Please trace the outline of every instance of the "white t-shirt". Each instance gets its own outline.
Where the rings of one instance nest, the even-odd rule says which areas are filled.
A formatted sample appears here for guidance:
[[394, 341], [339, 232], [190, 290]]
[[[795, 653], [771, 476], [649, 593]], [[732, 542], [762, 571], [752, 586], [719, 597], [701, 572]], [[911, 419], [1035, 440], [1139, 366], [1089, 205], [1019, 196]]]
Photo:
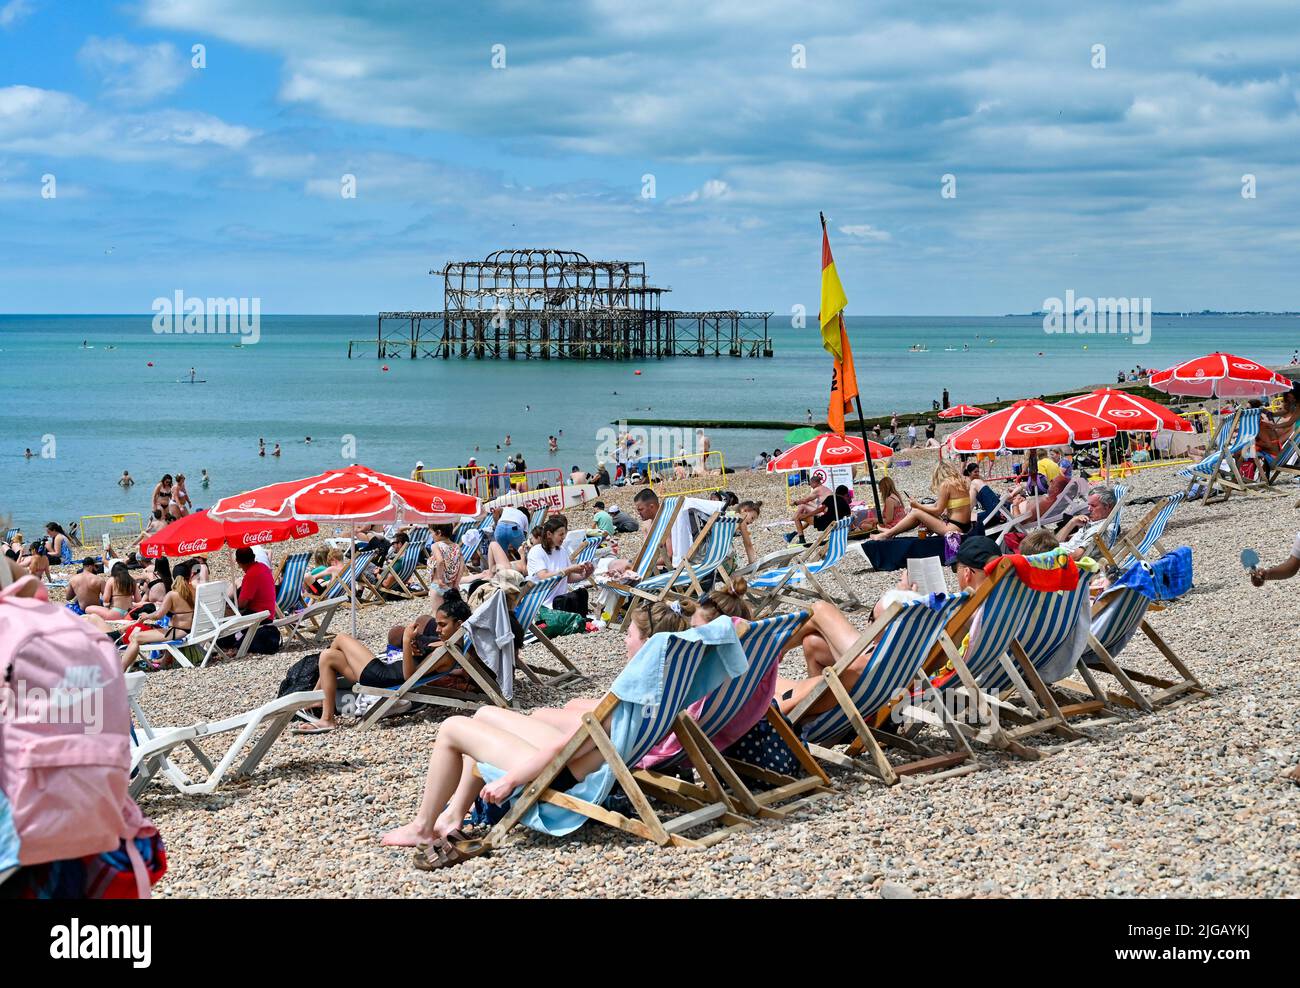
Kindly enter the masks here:
[[1293, 558], [1300, 559], [1300, 533], [1297, 533], [1295, 541], [1291, 550], [1291, 555]]
[[[555, 572], [566, 569], [573, 563], [570, 554], [562, 545], [548, 553], [542, 545], [534, 545], [527, 554], [527, 563], [528, 577], [533, 580], [537, 580], [537, 574], [544, 571]], [[568, 584], [567, 577], [562, 577], [547, 597], [546, 602], [549, 606], [555, 597], [568, 592]]]
[[522, 531], [526, 534], [528, 533], [528, 524], [529, 520], [527, 515], [517, 508], [507, 506], [502, 508], [501, 514], [498, 523], [507, 523], [516, 525]]

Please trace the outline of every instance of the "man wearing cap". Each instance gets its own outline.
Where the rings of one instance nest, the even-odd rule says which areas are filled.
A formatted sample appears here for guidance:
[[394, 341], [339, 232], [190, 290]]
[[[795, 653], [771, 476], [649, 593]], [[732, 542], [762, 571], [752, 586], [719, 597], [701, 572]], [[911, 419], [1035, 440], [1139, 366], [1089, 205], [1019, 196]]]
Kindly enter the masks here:
[[610, 505], [608, 509], [615, 531], [621, 533], [632, 533], [638, 531], [639, 527], [638, 522], [627, 513], [621, 511], [620, 506], [616, 505]]

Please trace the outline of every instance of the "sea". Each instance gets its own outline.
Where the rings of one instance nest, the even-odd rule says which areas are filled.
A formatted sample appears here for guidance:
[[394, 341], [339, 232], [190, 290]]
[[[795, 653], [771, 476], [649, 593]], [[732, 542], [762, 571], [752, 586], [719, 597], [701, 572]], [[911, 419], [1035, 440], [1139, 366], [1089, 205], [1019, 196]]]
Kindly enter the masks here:
[[[773, 358], [692, 357], [620, 362], [377, 359], [373, 345], [348, 359], [348, 339], [375, 339], [375, 316], [262, 316], [256, 345], [222, 334], [169, 335], [154, 333], [152, 314], [138, 315], [0, 315], [0, 518], [34, 536], [49, 519], [65, 524], [82, 516], [148, 511], [151, 491], [163, 473], [185, 473], [196, 505], [265, 484], [309, 476], [353, 461], [406, 476], [419, 459], [429, 468], [502, 463], [510, 452], [523, 452], [530, 470], [592, 469], [616, 422], [629, 418], [804, 422], [824, 420], [832, 367], [815, 324], [800, 328], [772, 319]], [[1286, 316], [1156, 316], [1144, 346], [1128, 335], [1048, 335], [1041, 317], [848, 317], [848, 326], [865, 414], [926, 412], [946, 387], [953, 403], [974, 403], [1107, 384], [1137, 365], [1159, 368], [1219, 349], [1272, 365], [1287, 364], [1300, 341], [1300, 319]], [[747, 466], [759, 450], [783, 447], [785, 430], [709, 430], [729, 466]], [[138, 481], [128, 492], [117, 485], [124, 469]], [[558, 452], [547, 450], [551, 435], [558, 437]]]

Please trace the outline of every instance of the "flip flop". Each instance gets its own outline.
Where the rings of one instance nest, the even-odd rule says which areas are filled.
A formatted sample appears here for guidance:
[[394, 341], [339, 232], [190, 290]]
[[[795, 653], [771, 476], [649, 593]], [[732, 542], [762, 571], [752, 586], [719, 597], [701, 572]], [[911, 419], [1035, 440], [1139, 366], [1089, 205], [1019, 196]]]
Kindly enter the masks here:
[[462, 832], [457, 830], [416, 850], [413, 856], [413, 863], [418, 870], [430, 871], [450, 867], [472, 858], [486, 854], [492, 849], [483, 840], [465, 840]]
[[328, 733], [335, 730], [336, 725], [328, 725], [318, 722], [307, 722], [309, 723], [294, 726], [291, 730], [291, 733], [297, 735], [312, 735]]

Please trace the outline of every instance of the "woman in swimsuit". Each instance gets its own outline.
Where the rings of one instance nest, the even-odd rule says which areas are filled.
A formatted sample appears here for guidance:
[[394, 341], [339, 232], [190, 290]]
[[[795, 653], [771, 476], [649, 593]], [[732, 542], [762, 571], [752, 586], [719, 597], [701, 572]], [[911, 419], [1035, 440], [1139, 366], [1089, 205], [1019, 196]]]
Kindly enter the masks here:
[[931, 488], [938, 498], [934, 504], [923, 504], [915, 499], [911, 500], [911, 510], [897, 523], [881, 530], [870, 537], [875, 540], [890, 538], [920, 526], [937, 535], [964, 534], [971, 528], [971, 494], [969, 482], [962, 476], [956, 463], [950, 460], [940, 460], [932, 476]]
[[[427, 870], [441, 861], [451, 865], [465, 858], [455, 847], [464, 818], [477, 796], [490, 804], [503, 805], [517, 787], [531, 781], [569, 741], [582, 722], [583, 715], [595, 709], [601, 698], [580, 698], [561, 708], [537, 708], [526, 714], [493, 706], [481, 707], [472, 717], [454, 716], [442, 722], [431, 756], [423, 796], [413, 821], [382, 836], [382, 844], [413, 847], [433, 843], [434, 847], [417, 855], [416, 866]], [[631, 660], [655, 633], [685, 631], [694, 608], [689, 602], [681, 602], [681, 614], [664, 602], [642, 603], [632, 613], [625, 640], [627, 657]], [[568, 790], [600, 766], [604, 759], [589, 738], [572, 756], [550, 786], [558, 791]], [[489, 763], [505, 771], [500, 779], [486, 785], [474, 770], [477, 761]], [[609, 729], [609, 717], [602, 722]]]
[[151, 616], [153, 623], [169, 616], [170, 620], [169, 628], [162, 628], [155, 626], [137, 631], [132, 637], [128, 648], [123, 657], [123, 669], [130, 669], [139, 656], [141, 644], [180, 639], [185, 637], [192, 630], [195, 598], [192, 563], [182, 562], [175, 567], [172, 576], [172, 588], [163, 597]]
[[[295, 729], [293, 733], [302, 734], [326, 733], [336, 728], [335, 711], [338, 677], [361, 685], [382, 688], [395, 688], [410, 678], [426, 655], [457, 632], [472, 612], [455, 589], [444, 591], [443, 598], [434, 615], [437, 632], [434, 636], [423, 634], [423, 623], [417, 619], [403, 629], [401, 661], [375, 657], [363, 643], [347, 634], [338, 634], [329, 648], [321, 652], [318, 660], [319, 676], [315, 688], [325, 693], [321, 717]], [[447, 655], [426, 672], [430, 676], [450, 671], [456, 662], [451, 655]]]
[[164, 474], [155, 488], [152, 495], [151, 509], [155, 511], [161, 510], [165, 515], [173, 496], [173, 477], [169, 474]]
[[46, 542], [47, 554], [62, 564], [72, 563], [71, 542], [62, 527], [55, 522], [48, 522], [46, 526]]
[[128, 612], [141, 598], [139, 589], [125, 564], [118, 562], [112, 565], [111, 576], [105, 583], [100, 605], [95, 605], [85, 608], [85, 613], [102, 618], [107, 621], [121, 621], [127, 619]]

